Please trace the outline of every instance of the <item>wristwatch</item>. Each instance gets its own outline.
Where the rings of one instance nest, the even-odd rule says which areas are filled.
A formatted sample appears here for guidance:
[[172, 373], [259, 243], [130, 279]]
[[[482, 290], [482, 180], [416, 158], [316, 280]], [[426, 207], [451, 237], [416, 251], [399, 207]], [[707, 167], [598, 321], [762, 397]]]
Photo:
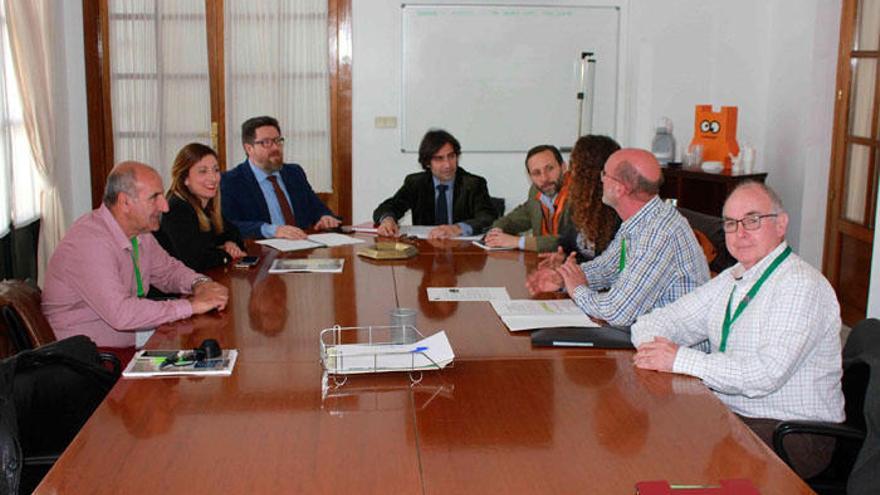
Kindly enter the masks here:
[[191, 291], [194, 292], [196, 287], [203, 283], [210, 282], [214, 281], [211, 278], [203, 275], [201, 275], [194, 280], [191, 285]]

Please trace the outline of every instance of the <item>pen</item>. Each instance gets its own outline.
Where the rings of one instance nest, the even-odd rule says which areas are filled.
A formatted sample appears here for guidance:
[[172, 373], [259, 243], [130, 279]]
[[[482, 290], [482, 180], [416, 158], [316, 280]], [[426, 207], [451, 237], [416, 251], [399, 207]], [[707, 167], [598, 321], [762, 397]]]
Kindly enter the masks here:
[[411, 353], [420, 353], [424, 352], [428, 350], [428, 347], [426, 346], [419, 346], [412, 350]]

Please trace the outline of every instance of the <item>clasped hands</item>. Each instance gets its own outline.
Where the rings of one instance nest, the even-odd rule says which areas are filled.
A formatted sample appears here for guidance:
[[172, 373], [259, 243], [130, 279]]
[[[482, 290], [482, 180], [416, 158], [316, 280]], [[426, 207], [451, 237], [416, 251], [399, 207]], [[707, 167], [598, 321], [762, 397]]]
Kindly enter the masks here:
[[572, 252], [567, 257], [561, 247], [554, 253], [539, 254], [540, 261], [537, 269], [528, 275], [526, 282], [526, 286], [532, 296], [544, 292], [554, 292], [564, 287], [571, 296], [577, 286], [587, 285], [588, 281], [576, 258], [576, 253]]

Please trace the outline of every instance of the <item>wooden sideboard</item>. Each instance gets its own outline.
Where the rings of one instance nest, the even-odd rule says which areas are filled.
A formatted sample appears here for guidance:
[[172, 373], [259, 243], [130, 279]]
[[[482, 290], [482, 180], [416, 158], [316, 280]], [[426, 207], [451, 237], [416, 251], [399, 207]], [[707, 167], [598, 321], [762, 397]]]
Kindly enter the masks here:
[[764, 182], [767, 176], [767, 172], [755, 173], [732, 172], [727, 170], [715, 173], [707, 172], [698, 167], [688, 167], [674, 166], [663, 168], [664, 182], [659, 195], [664, 199], [671, 198], [677, 199], [677, 206], [715, 216], [721, 216], [723, 204], [728, 195], [739, 183], [749, 180]]

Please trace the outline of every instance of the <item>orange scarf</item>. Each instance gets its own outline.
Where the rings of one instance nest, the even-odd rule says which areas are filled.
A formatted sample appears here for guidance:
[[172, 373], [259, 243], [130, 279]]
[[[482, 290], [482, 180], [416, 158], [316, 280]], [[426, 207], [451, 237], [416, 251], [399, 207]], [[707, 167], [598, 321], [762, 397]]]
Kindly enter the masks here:
[[542, 217], [543, 217], [541, 230], [543, 236], [552, 235], [558, 235], [559, 224], [565, 204], [569, 192], [571, 180], [571, 175], [566, 172], [563, 181], [562, 188], [558, 192], [553, 202], [554, 212], [551, 219], [549, 208], [541, 201], [541, 192], [538, 191], [535, 198], [538, 202], [542, 209]]

